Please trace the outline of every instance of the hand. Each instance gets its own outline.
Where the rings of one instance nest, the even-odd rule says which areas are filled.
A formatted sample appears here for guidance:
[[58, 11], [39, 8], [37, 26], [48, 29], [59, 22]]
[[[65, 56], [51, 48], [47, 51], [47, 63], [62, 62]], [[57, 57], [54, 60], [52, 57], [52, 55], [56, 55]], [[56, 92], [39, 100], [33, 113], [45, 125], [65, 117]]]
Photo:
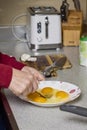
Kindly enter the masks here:
[[22, 72], [23, 71], [27, 73], [31, 73], [35, 76], [38, 81], [46, 80], [45, 79], [43, 75], [39, 73], [40, 72], [35, 69], [31, 67], [25, 66], [22, 68]]
[[39, 81], [44, 80], [44, 78], [38, 71], [33, 68], [25, 66], [26, 67], [23, 67], [21, 71], [19, 70], [13, 69], [13, 73], [11, 82], [9, 86], [9, 88], [16, 96], [20, 96], [21, 95], [26, 96], [26, 95], [35, 91], [37, 91], [35, 90], [39, 87], [38, 86]]

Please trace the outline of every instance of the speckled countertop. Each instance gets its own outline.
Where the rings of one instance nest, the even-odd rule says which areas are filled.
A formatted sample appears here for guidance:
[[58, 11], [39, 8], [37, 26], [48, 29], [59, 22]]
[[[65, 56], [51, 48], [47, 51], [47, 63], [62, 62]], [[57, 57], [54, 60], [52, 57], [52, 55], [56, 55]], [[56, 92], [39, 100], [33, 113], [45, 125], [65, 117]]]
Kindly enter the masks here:
[[[24, 101], [20, 99], [14, 95], [8, 90], [5, 90], [5, 94], [16, 121], [18, 126], [19, 130], [71, 130], [75, 129], [83, 130], [87, 130], [87, 118], [77, 115], [66, 112], [61, 111], [58, 107], [45, 108], [36, 106]], [[50, 78], [46, 80], [58, 80], [69, 82], [75, 84], [80, 87], [80, 88], [82, 92], [81, 96], [76, 100], [71, 102], [70, 104], [82, 106], [87, 107], [87, 67], [80, 66], [79, 63], [79, 47], [64, 47], [60, 50], [59, 51], [53, 50], [49, 50], [39, 51], [35, 53], [35, 52], [30, 51], [26, 43], [23, 43], [15, 41], [10, 41], [12, 42], [1, 42], [0, 45], [0, 51], [4, 52], [8, 54], [13, 55], [18, 59], [20, 58], [20, 57], [23, 53], [27, 53], [33, 55], [39, 54], [37, 55], [46, 54], [55, 54], [62, 53], [66, 55], [71, 62], [72, 64], [72, 69], [58, 70], [58, 77]]]

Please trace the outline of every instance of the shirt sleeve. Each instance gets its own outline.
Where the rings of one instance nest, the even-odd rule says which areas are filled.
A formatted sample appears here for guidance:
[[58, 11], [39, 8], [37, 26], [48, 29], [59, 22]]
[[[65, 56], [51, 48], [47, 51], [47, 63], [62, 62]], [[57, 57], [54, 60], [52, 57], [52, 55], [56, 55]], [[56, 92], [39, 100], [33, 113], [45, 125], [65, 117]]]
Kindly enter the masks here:
[[25, 66], [24, 64], [18, 61], [17, 61], [15, 57], [11, 57], [5, 54], [0, 53], [0, 88], [8, 88], [9, 85], [11, 81], [12, 77], [12, 69], [13, 71], [12, 67], [13, 68], [20, 70]]
[[5, 54], [0, 53], [0, 63], [13, 67], [13, 68], [21, 70], [25, 65], [22, 63], [18, 61], [17, 61], [15, 57], [9, 56]]
[[12, 67], [8, 66], [9, 65], [0, 64], [0, 88], [7, 88], [9, 86], [12, 76]]

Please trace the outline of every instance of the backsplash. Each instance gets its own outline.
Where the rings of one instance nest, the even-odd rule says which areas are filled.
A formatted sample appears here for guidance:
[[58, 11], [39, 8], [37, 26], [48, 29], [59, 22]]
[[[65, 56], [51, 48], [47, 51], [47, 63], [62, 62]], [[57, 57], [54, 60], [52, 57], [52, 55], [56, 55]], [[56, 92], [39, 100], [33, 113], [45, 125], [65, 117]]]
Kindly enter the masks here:
[[[4, 0], [0, 0], [0, 25], [11, 25], [12, 19], [18, 15], [25, 13], [26, 13], [26, 8], [32, 6], [53, 6], [57, 9], [60, 10], [60, 6], [62, 2], [62, 0], [6, 0], [8, 1]], [[20, 25], [21, 24], [25, 24], [26, 22], [26, 17], [22, 16], [24, 17], [19, 18], [21, 19], [16, 20], [16, 24]], [[70, 6], [72, 5], [73, 7], [73, 3], [72, 2]], [[70, 1], [72, 0], [68, 0]]]
[[[6, 0], [8, 1], [4, 0], [0, 0], [0, 26], [4, 26], [2, 25], [8, 26], [12, 24], [12, 19], [17, 16], [22, 14], [26, 13], [26, 8], [32, 6], [53, 6], [59, 11], [60, 11], [60, 7], [62, 2], [62, 0]], [[25, 16], [21, 17], [22, 18], [16, 20], [15, 24], [18, 25], [25, 25], [26, 23], [26, 16]], [[84, 0], [84, 2], [81, 0], [80, 0], [81, 4], [81, 7], [84, 13], [84, 19], [86, 19], [86, 0]], [[70, 6], [69, 7], [70, 9], [74, 9], [73, 0], [67, 0], [67, 2], [68, 2]]]

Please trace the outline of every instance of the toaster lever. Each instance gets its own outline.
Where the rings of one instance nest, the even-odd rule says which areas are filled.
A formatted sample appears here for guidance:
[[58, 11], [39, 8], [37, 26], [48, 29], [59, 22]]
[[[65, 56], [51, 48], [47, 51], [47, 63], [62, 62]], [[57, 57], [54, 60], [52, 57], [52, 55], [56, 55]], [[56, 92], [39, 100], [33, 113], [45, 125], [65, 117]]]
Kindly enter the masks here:
[[47, 40], [48, 38], [48, 29], [49, 21], [47, 16], [45, 19], [45, 34]]

